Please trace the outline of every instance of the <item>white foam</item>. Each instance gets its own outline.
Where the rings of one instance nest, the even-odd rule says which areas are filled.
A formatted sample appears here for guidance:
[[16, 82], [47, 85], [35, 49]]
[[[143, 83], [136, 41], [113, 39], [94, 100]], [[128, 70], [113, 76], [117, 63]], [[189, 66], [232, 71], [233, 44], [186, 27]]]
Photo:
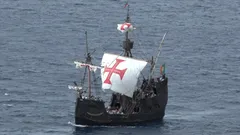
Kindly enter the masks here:
[[73, 123], [69, 121], [68, 124], [75, 127], [82, 127], [80, 128], [88, 127], [88, 125], [78, 125]]
[[14, 105], [12, 104], [3, 104], [3, 106], [12, 107]]
[[68, 124], [75, 127], [82, 127], [80, 128], [89, 127], [106, 127], [110, 128], [119, 127], [125, 127], [130, 128], [134, 128], [137, 126], [119, 126], [121, 125], [117, 126], [96, 126], [82, 125], [78, 125], [73, 123], [69, 121]]

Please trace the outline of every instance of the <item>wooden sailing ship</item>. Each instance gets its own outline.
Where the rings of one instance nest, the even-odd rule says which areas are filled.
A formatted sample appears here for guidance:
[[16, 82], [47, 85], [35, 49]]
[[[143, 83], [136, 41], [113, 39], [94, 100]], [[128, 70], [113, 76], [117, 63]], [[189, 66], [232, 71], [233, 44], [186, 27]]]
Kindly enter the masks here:
[[[127, 18], [123, 24], [118, 24], [117, 29], [124, 33], [125, 33], [126, 38], [123, 44], [124, 54], [123, 56], [105, 52], [102, 57], [101, 65], [97, 66], [93, 64], [91, 55], [88, 51], [88, 45], [87, 48], [86, 58], [85, 62], [74, 62], [77, 68], [85, 68], [84, 79], [87, 72], [88, 74], [88, 87], [78, 86], [76, 82], [74, 86], [68, 88], [77, 90], [77, 94], [75, 110], [75, 124], [80, 125], [108, 125], [112, 126], [121, 125], [134, 125], [157, 120], [162, 120], [165, 114], [165, 110], [168, 99], [168, 79], [164, 73], [160, 74], [156, 77], [153, 77], [153, 73], [160, 53], [160, 49], [163, 43], [166, 34], [164, 35], [159, 48], [159, 51], [155, 59], [152, 58], [150, 62], [136, 58], [133, 58], [131, 51], [133, 47], [134, 42], [129, 39], [128, 35], [134, 28], [130, 22], [129, 11], [129, 5], [128, 7]], [[100, 70], [101, 82], [101, 89], [113, 91], [109, 106], [105, 106], [105, 102], [103, 100], [92, 95], [92, 84], [91, 76], [98, 70]], [[139, 80], [141, 72], [148, 63], [151, 67], [151, 69], [147, 79]], [[84, 96], [84, 91], [88, 90], [88, 96]]]

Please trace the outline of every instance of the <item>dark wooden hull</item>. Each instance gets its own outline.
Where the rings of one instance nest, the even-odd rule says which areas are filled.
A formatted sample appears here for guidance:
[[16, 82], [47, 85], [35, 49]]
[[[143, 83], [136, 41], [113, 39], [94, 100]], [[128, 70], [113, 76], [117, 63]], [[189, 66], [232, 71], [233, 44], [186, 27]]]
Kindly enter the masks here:
[[121, 125], [128, 126], [146, 124], [146, 122], [151, 122], [159, 120], [162, 120], [165, 114], [165, 109], [167, 104], [168, 98], [168, 93], [167, 78], [162, 82], [158, 82], [156, 86], [157, 90], [157, 95], [153, 97], [149, 98], [141, 99], [140, 102], [140, 110], [138, 113], [124, 114], [109, 114], [106, 110], [103, 101], [84, 99], [77, 98], [75, 112], [75, 124], [80, 125], [85, 125], [100, 126], [104, 125], [105, 126], [117, 126]]
[[[76, 117], [75, 119], [75, 123], [78, 125], [99, 126], [105, 125], [103, 126], [133, 126], [146, 124], [146, 122], [154, 122], [158, 120], [161, 121], [163, 118], [164, 114], [153, 114], [156, 115], [160, 115], [156, 117], [151, 119], [146, 119], [136, 120], [140, 118], [138, 117], [142, 117], [142, 116], [138, 115], [132, 116], [126, 117], [128, 116], [117, 116], [109, 117], [113, 118], [112, 121], [97, 121], [94, 119], [80, 118]], [[143, 117], [150, 117], [148, 116], [152, 114], [147, 114]], [[123, 118], [124, 117], [126, 118]], [[127, 119], [129, 120], [126, 120]]]

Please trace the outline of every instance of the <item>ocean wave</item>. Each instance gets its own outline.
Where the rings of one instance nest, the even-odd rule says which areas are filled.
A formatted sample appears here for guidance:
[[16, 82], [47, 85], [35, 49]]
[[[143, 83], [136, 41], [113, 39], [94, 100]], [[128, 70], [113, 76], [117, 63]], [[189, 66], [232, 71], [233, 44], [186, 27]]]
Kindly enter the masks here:
[[6, 100], [0, 101], [0, 104], [25, 104], [34, 103], [38, 103], [38, 101], [34, 100], [26, 99], [28, 100], [22, 99], [8, 99]]

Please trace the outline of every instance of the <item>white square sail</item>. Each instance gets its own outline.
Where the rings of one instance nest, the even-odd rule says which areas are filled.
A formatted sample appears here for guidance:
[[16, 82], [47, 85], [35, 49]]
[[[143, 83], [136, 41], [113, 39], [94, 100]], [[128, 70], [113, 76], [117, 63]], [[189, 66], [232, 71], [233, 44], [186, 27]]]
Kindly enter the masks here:
[[143, 70], [147, 63], [146, 61], [131, 58], [117, 55], [114, 54], [104, 53], [102, 60], [101, 65], [103, 68], [101, 69], [102, 89], [109, 89], [118, 93], [123, 94], [129, 97], [132, 97], [141, 71]]

